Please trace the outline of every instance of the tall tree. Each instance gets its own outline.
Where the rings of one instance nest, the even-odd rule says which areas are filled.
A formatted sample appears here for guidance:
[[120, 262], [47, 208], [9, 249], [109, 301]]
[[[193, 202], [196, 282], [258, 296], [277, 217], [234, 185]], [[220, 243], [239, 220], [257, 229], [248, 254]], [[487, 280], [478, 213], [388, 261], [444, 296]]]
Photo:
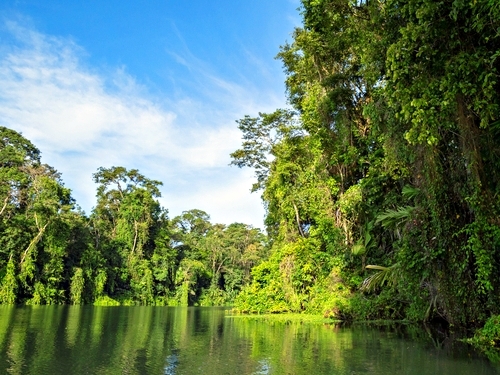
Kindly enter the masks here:
[[[110, 294], [121, 293], [130, 293], [142, 303], [152, 303], [155, 295], [154, 276], [150, 261], [155, 251], [155, 246], [161, 242], [156, 236], [168, 236], [163, 226], [168, 225], [165, 211], [161, 207], [156, 199], [160, 196], [159, 187], [161, 182], [149, 179], [144, 176], [134, 169], [128, 170], [122, 167], [112, 167], [110, 168], [100, 168], [94, 175], [94, 181], [99, 184], [97, 191], [97, 205], [93, 212], [92, 217], [95, 240], [95, 246], [105, 259], [104, 269], [96, 272], [105, 272], [106, 286], [106, 292]], [[161, 257], [171, 258], [169, 253], [163, 250], [156, 252], [155, 263], [162, 263]], [[160, 276], [161, 281], [166, 283], [166, 277]]]
[[4, 276], [1, 286], [0, 298], [2, 302], [13, 303], [19, 301], [28, 301], [32, 303], [64, 303], [67, 297], [68, 281], [66, 276], [73, 272], [67, 260], [77, 261], [80, 254], [70, 252], [75, 248], [73, 242], [74, 237], [81, 226], [81, 214], [73, 209], [74, 203], [69, 190], [63, 186], [60, 176], [53, 168], [40, 162], [40, 151], [29, 141], [20, 134], [4, 127], [0, 127], [0, 190], [2, 205], [0, 212], [1, 249], [0, 264]]

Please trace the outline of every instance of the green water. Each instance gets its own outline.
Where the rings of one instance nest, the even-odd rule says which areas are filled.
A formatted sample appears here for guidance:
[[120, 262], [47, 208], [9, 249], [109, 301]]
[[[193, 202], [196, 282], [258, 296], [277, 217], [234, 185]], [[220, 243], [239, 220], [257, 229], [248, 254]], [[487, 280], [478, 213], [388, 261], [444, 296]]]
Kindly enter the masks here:
[[332, 325], [257, 321], [252, 319], [228, 317], [222, 308], [129, 307], [92, 307], [49, 306], [45, 307], [0, 307], [0, 374], [207, 374], [305, 374], [309, 375], [332, 374], [446, 374], [498, 374], [498, 369], [485, 360], [477, 357], [465, 346], [450, 345], [430, 337], [425, 331], [412, 327], [370, 327], [361, 325], [345, 328]]

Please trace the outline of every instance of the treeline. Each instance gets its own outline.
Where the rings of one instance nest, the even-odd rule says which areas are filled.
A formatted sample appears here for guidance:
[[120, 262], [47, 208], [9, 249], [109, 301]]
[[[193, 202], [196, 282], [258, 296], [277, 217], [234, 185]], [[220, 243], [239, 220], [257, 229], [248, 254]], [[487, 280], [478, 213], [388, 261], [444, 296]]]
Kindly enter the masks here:
[[237, 122], [244, 136], [242, 148], [232, 154], [233, 164], [255, 168], [257, 180], [253, 188], [260, 191], [267, 208], [266, 223], [272, 246], [270, 258], [253, 269], [253, 282], [237, 298], [237, 307], [243, 311], [310, 311], [345, 319], [380, 319], [443, 320], [456, 326], [479, 326], [491, 315], [500, 313], [500, 85], [500, 2], [491, 0], [464, 1], [387, 0], [302, 0], [301, 11], [303, 26], [294, 30], [292, 43], [283, 45], [278, 55], [284, 66], [288, 99], [291, 108], [253, 117], [247, 116]]
[[245, 224], [235, 223], [228, 226], [211, 223], [208, 214], [200, 210], [189, 210], [171, 220], [158, 202], [160, 182], [146, 178], [136, 170], [128, 170], [122, 167], [100, 168], [93, 176], [97, 189], [97, 204], [88, 217], [79, 210], [57, 171], [40, 161], [40, 152], [30, 141], [11, 129], [0, 127], [0, 303], [7, 304], [23, 303], [30, 304], [118, 304], [223, 305], [231, 302], [239, 291], [250, 279], [250, 269], [266, 256], [266, 238], [259, 230]]

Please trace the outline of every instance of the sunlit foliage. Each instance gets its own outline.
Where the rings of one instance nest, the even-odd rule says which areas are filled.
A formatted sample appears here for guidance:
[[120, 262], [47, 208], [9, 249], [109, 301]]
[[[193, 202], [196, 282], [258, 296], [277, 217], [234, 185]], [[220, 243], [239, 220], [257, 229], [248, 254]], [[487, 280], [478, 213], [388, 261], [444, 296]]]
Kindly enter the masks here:
[[278, 55], [284, 67], [290, 109], [238, 121], [243, 134], [243, 148], [232, 154], [233, 164], [255, 168], [258, 180], [253, 189], [261, 189], [267, 212], [266, 222], [272, 245], [271, 258], [253, 270], [254, 280], [239, 297], [238, 306], [247, 311], [317, 311], [347, 319], [385, 318], [438, 319], [457, 325], [479, 325], [491, 315], [499, 313], [500, 280], [496, 272], [500, 259], [499, 201], [500, 155], [500, 88], [499, 84], [500, 8], [495, 1], [400, 1], [302, 0], [303, 26], [294, 30], [292, 42], [284, 45]]
[[51, 167], [41, 163], [39, 150], [19, 133], [0, 126], [0, 303], [7, 304], [25, 303], [30, 304], [86, 304], [111, 305], [124, 304], [221, 305], [231, 303], [241, 288], [250, 281], [250, 269], [266, 256], [266, 238], [257, 228], [237, 223], [228, 226], [211, 223], [209, 215], [201, 210], [186, 211], [182, 215], [171, 220], [159, 202], [161, 182], [149, 179], [136, 170], [122, 167], [101, 168], [93, 175], [97, 188], [97, 203], [89, 218], [77, 208], [68, 188], [64, 187], [59, 174]]

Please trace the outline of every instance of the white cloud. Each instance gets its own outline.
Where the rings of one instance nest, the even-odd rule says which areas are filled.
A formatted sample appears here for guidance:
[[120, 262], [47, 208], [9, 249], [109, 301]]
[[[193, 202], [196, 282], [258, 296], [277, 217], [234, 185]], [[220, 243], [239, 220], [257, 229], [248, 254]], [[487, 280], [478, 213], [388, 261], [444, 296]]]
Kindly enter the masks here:
[[[71, 40], [47, 36], [10, 22], [7, 26], [17, 41], [15, 47], [2, 46], [0, 58], [0, 124], [21, 132], [41, 149], [43, 161], [50, 164], [63, 173], [63, 179], [73, 191], [78, 203], [88, 212], [93, 205], [95, 188], [90, 176], [101, 166], [123, 165], [128, 168], [137, 168], [147, 176], [164, 182], [162, 202], [172, 215], [194, 208], [205, 209], [214, 221], [228, 223], [235, 221], [244, 222], [262, 227], [263, 209], [258, 195], [249, 193], [253, 178], [251, 172], [229, 167], [229, 153], [235, 150], [241, 142], [234, 120], [244, 115], [272, 109], [279, 105], [280, 100], [271, 94], [263, 95], [253, 88], [247, 88], [191, 67], [208, 102], [187, 98], [162, 101], [149, 95], [146, 88], [142, 86], [121, 67], [110, 73], [102, 73], [85, 65], [83, 56], [85, 52]], [[189, 55], [176, 57], [187, 63]], [[190, 64], [197, 64], [195, 59]]]

